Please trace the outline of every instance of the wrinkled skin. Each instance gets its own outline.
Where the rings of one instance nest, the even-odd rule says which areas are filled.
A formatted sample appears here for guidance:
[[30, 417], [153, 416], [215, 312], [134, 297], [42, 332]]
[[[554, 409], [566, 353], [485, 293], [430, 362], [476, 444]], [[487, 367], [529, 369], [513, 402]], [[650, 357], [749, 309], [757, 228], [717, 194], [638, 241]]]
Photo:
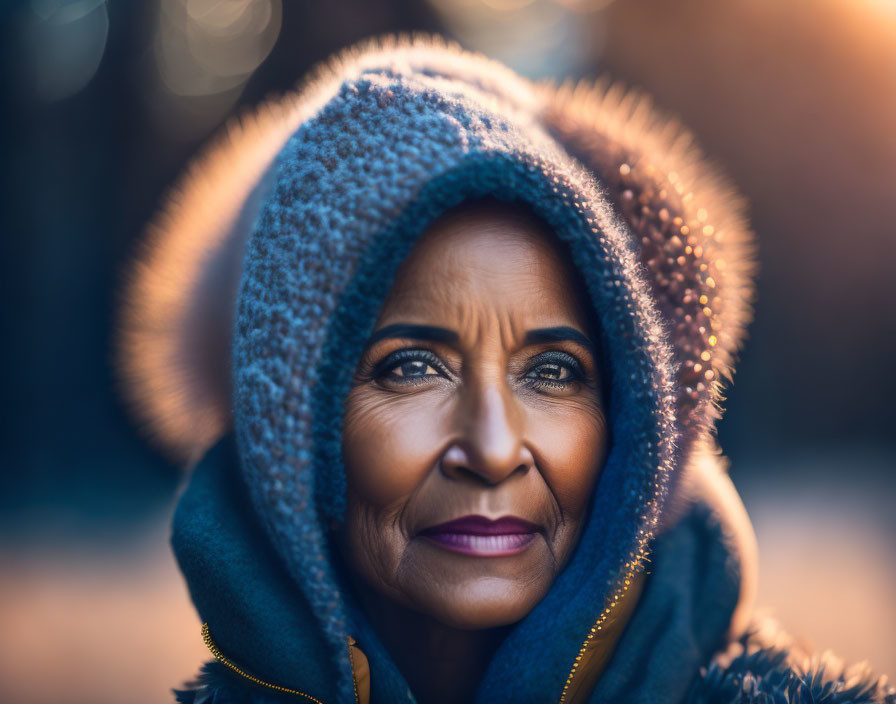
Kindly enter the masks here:
[[[345, 408], [343, 448], [349, 494], [343, 548], [365, 608], [422, 701], [439, 701], [441, 696], [426, 691], [439, 676], [409, 676], [407, 669], [419, 671], [426, 652], [433, 649], [450, 683], [460, 688], [448, 697], [465, 697], [486, 663], [479, 662], [500, 642], [502, 627], [519, 621], [545, 596], [578, 542], [592, 491], [606, 454], [608, 439], [594, 329], [578, 276], [565, 251], [543, 225], [520, 209], [491, 202], [466, 206], [441, 218], [424, 233], [399, 271], [361, 360]], [[461, 555], [419, 534], [422, 530], [472, 513], [492, 519], [513, 515], [538, 526], [534, 539], [517, 554], [500, 556]], [[464, 690], [457, 672], [472, 672]], [[432, 326], [440, 331], [407, 330], [407, 326]], [[555, 340], [535, 332], [553, 328]]]

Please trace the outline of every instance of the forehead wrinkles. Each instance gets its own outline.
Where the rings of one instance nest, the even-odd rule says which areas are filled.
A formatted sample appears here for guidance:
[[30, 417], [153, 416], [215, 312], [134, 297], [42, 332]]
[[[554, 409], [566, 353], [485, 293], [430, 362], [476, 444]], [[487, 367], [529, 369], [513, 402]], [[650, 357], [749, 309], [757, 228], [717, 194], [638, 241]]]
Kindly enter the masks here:
[[471, 301], [463, 301], [458, 306], [458, 331], [462, 345], [472, 350], [495, 346], [500, 349], [513, 349], [521, 345], [524, 340], [528, 324], [522, 311], [504, 306], [487, 305], [483, 306]]
[[[505, 347], [518, 346], [525, 337], [527, 330], [532, 327], [540, 327], [538, 321], [544, 317], [530, 314], [537, 299], [529, 301], [523, 296], [509, 296], [503, 301], [488, 296], [480, 287], [465, 287], [462, 282], [452, 282], [449, 287], [434, 286], [426, 289], [403, 287], [392, 296], [381, 317], [380, 326], [398, 322], [404, 322], [433, 325], [446, 328], [457, 332], [462, 346], [472, 348], [490, 341], [498, 342]], [[553, 315], [551, 321], [566, 322], [566, 316]]]
[[474, 262], [469, 266], [454, 267], [441, 258], [434, 267], [413, 268], [410, 275], [399, 280], [383, 309], [380, 326], [400, 321], [440, 326], [456, 331], [466, 347], [484, 340], [499, 341], [505, 347], [519, 346], [529, 329], [559, 325], [583, 326], [584, 322], [574, 294], [566, 284], [566, 280], [540, 266], [512, 267], [505, 269], [479, 266]]

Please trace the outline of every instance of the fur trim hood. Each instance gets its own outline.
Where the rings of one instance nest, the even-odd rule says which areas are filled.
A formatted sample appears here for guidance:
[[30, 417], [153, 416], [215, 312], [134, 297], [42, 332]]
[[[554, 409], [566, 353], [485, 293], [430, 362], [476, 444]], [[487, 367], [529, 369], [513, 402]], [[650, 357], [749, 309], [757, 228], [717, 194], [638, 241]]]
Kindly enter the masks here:
[[526, 204], [567, 244], [596, 311], [610, 370], [610, 419], [613, 441], [577, 551], [546, 597], [513, 630], [494, 657], [477, 695], [477, 701], [573, 701], [574, 691], [588, 698], [576, 677], [591, 640], [650, 563], [650, 575], [629, 627], [589, 701], [679, 701], [714, 651], [744, 630], [752, 596], [755, 547], [746, 514], [713, 451], [712, 428], [749, 315], [754, 263], [742, 202], [676, 123], [657, 116], [643, 97], [609, 84], [562, 86], [530, 84], [499, 64], [433, 39], [380, 41], [347, 51], [316, 72], [302, 90], [270, 102], [231, 126], [192, 166], [152, 228], [125, 295], [119, 351], [124, 391], [151, 434], [179, 460], [196, 468], [175, 516], [173, 544], [198, 610], [214, 637], [213, 652], [234, 671], [279, 692], [300, 691], [311, 700], [355, 702], [358, 684], [347, 639], [357, 639], [368, 659], [372, 702], [414, 698], [346, 586], [332, 543], [343, 519], [345, 490], [341, 453], [342, 405], [357, 360], [397, 268], [427, 223], [464, 200], [486, 196]]

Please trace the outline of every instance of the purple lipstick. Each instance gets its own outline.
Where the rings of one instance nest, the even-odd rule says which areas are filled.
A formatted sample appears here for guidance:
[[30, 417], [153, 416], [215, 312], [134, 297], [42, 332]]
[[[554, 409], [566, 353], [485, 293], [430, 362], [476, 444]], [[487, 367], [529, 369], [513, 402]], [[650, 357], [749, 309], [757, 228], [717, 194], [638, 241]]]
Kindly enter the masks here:
[[533, 542], [539, 529], [535, 524], [513, 516], [504, 517], [494, 520], [478, 515], [469, 515], [424, 529], [418, 534], [451, 551], [471, 556], [490, 557], [511, 556], [522, 552]]

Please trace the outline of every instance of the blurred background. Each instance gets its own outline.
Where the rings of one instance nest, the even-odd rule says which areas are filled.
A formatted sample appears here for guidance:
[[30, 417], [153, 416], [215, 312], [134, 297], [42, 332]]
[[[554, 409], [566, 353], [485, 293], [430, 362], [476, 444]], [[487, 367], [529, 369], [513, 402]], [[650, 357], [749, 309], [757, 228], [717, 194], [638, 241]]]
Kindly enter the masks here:
[[660, 108], [680, 117], [747, 195], [762, 264], [755, 318], [719, 432], [760, 541], [760, 604], [797, 635], [896, 678], [896, 301], [896, 4], [888, 0], [332, 0], [34, 0], [3, 3], [2, 192], [0, 258], [4, 435], [0, 453], [0, 701], [24, 704], [109, 704], [171, 701], [169, 689], [192, 677], [206, 656], [198, 623], [167, 545], [168, 524], [182, 474], [140, 438], [116, 396], [109, 358], [116, 291], [144, 226], [191, 155], [231, 115], [293, 85], [316, 61], [363, 37], [398, 30], [439, 31], [534, 78], [609, 75], [651, 92]]

